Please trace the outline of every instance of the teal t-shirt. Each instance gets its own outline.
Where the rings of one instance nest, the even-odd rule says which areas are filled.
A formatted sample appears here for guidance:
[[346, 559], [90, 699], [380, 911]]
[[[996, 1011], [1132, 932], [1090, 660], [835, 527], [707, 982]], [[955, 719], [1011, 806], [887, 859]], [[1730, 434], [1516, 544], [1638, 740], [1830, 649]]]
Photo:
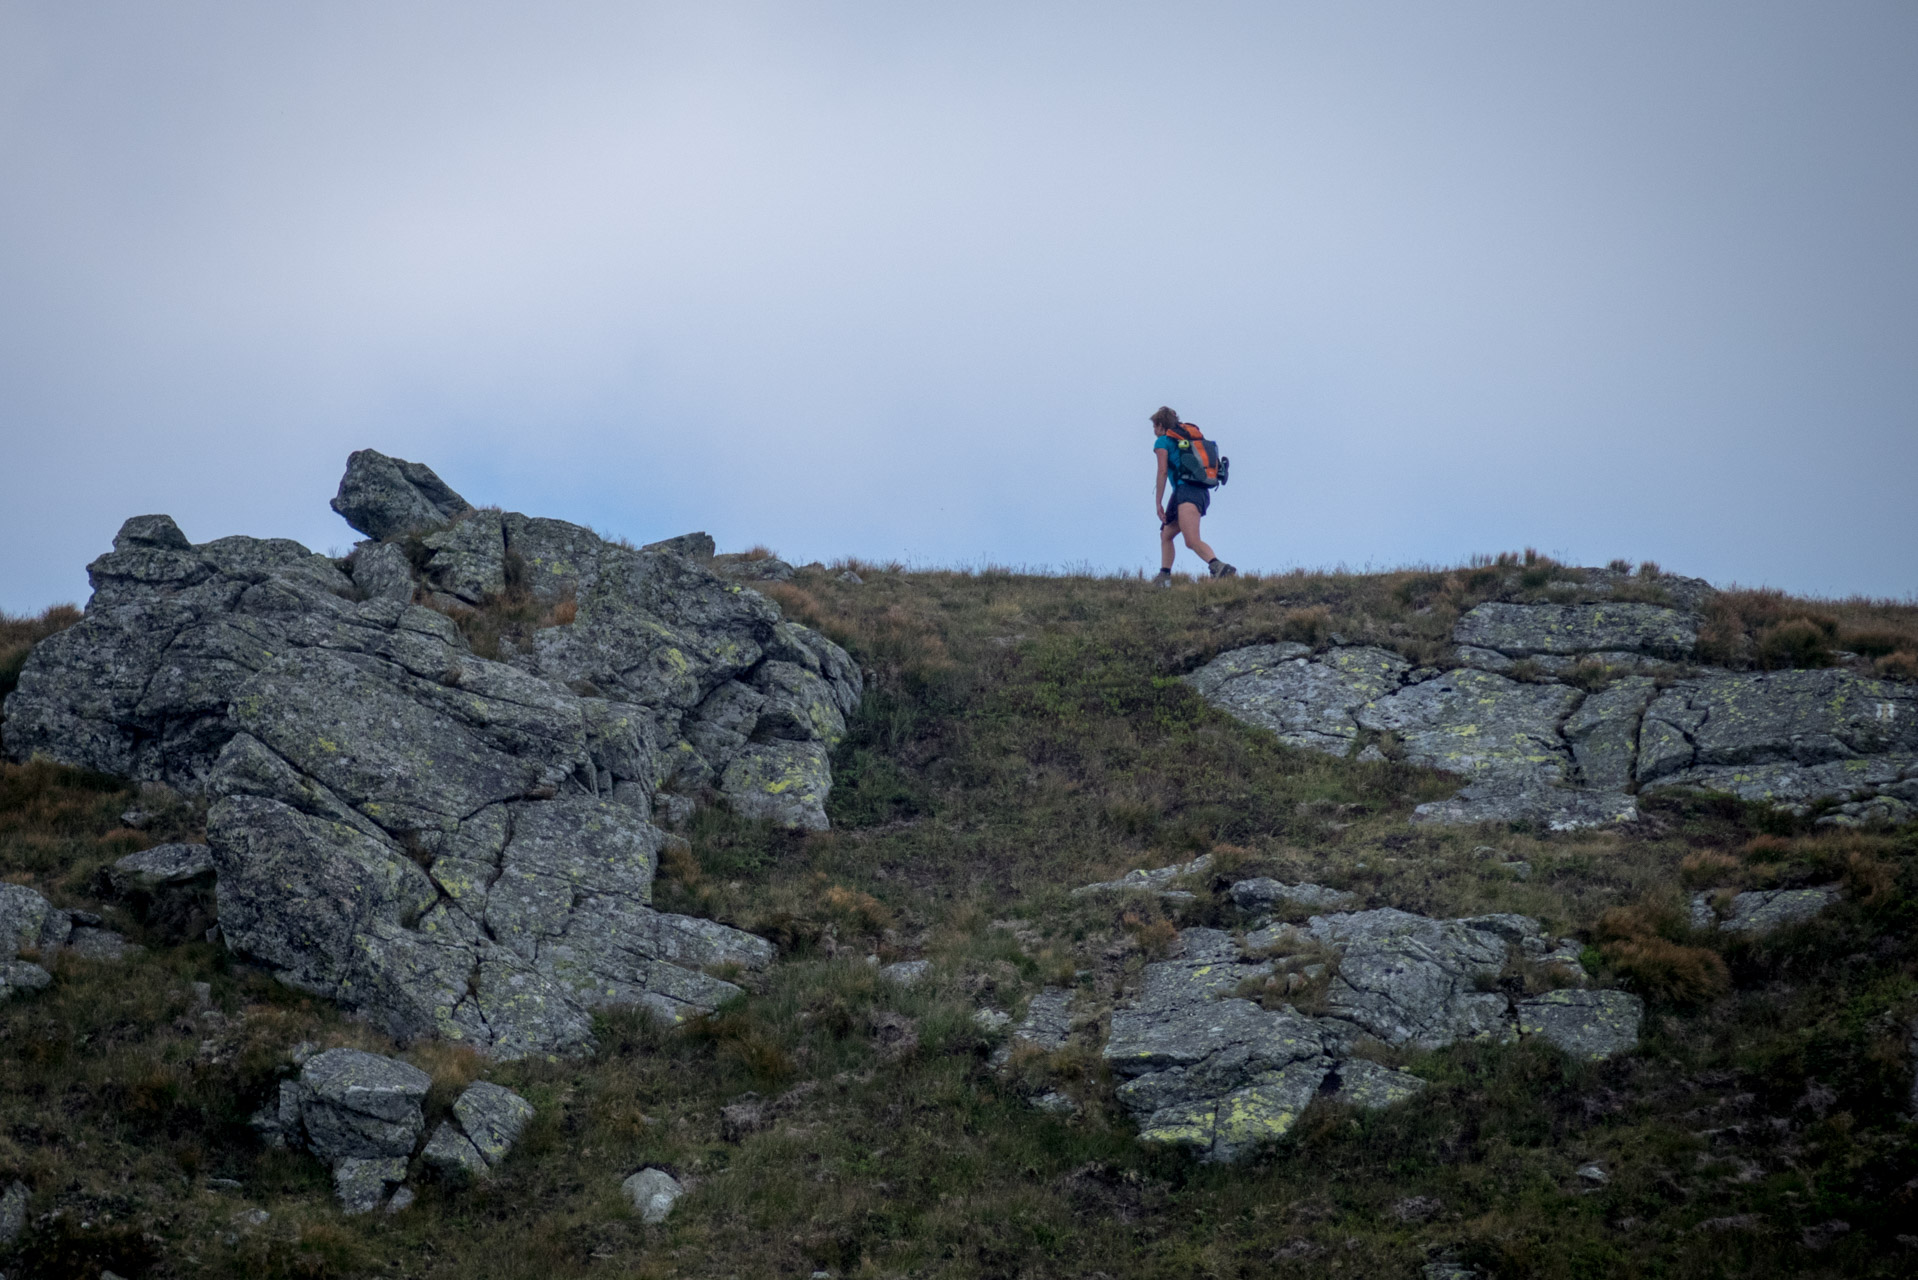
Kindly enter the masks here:
[[1168, 435], [1155, 438], [1154, 449], [1166, 451], [1167, 457], [1167, 472], [1169, 484], [1175, 486], [1186, 482], [1182, 475], [1178, 447], [1179, 441]]

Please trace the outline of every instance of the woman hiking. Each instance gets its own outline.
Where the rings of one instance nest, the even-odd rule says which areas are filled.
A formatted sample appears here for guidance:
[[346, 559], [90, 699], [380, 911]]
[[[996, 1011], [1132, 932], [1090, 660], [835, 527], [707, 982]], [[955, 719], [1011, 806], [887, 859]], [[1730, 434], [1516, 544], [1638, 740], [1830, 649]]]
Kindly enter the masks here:
[[[1175, 410], [1163, 406], [1150, 416], [1156, 438], [1153, 446], [1157, 460], [1155, 503], [1162, 545], [1162, 566], [1156, 580], [1160, 587], [1171, 586], [1171, 571], [1176, 555], [1175, 537], [1182, 535], [1187, 547], [1207, 562], [1210, 575], [1215, 578], [1236, 576], [1236, 567], [1222, 561], [1200, 537], [1200, 521], [1209, 506], [1209, 489], [1188, 479], [1179, 465], [1180, 444], [1204, 439], [1196, 427], [1182, 422]], [[1169, 473], [1174, 481], [1170, 502], [1165, 499]]]

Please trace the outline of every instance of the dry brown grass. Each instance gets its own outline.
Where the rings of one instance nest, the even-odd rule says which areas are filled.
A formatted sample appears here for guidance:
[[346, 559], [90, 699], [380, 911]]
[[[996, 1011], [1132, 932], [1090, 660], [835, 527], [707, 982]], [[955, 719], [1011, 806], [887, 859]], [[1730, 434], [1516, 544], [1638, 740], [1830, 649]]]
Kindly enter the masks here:
[[1619, 939], [1605, 944], [1600, 949], [1606, 963], [1630, 984], [1631, 988], [1651, 1001], [1690, 1006], [1711, 1002], [1730, 990], [1730, 972], [1723, 957], [1709, 948], [1685, 945], [1654, 936]]
[[1647, 1000], [1682, 1006], [1695, 1006], [1713, 1001], [1731, 989], [1730, 971], [1723, 957], [1715, 950], [1681, 941], [1690, 934], [1689, 916], [1681, 900], [1670, 894], [1656, 894], [1602, 913], [1593, 931], [1606, 965]]
[[42, 640], [79, 622], [83, 615], [75, 605], [61, 604], [50, 607], [37, 615], [16, 615], [0, 612], [0, 702], [16, 687], [20, 673], [33, 646]]
[[[1830, 666], [1841, 651], [1876, 660], [1880, 673], [1890, 678], [1912, 678], [1907, 669], [1918, 668], [1918, 604], [1858, 597], [1834, 600], [1797, 598], [1773, 589], [1737, 589], [1720, 592], [1707, 603], [1700, 632], [1699, 655], [1704, 661], [1739, 668], [1775, 669]], [[1898, 655], [1914, 655], [1909, 663]]]
[[[1776, 1239], [1738, 1275], [1867, 1274], [1907, 1230], [1885, 1195], [1918, 1173], [1897, 1128], [1911, 1080], [1903, 1045], [1918, 965], [1904, 902], [1918, 882], [1911, 836], [1765, 836], [1742, 808], [1647, 803], [1654, 820], [1612, 832], [1408, 828], [1409, 806], [1452, 787], [1427, 772], [1292, 752], [1204, 707], [1176, 677], [1225, 647], [1286, 637], [1288, 627], [1437, 653], [1457, 612], [1493, 592], [1549, 598], [1568, 571], [1519, 553], [1502, 565], [1372, 576], [1303, 574], [1155, 590], [1125, 579], [870, 571], [863, 586], [811, 571], [770, 590], [856, 650], [871, 691], [834, 763], [833, 831], [791, 834], [705, 808], [662, 853], [658, 904], [755, 928], [781, 943], [779, 964], [740, 980], [747, 994], [680, 1033], [626, 1011], [596, 1019], [599, 1050], [585, 1059], [494, 1064], [487, 1073], [536, 1103], [535, 1125], [486, 1186], [456, 1193], [427, 1179], [406, 1214], [340, 1219], [317, 1161], [262, 1149], [243, 1121], [287, 1073], [291, 1045], [357, 1043], [427, 1065], [437, 1109], [471, 1076], [462, 1051], [393, 1044], [202, 943], [156, 947], [120, 966], [61, 967], [54, 988], [0, 1005], [0, 1175], [34, 1187], [28, 1275], [407, 1276], [1106, 1275], [1409, 1275], [1446, 1249], [1495, 1275], [1655, 1274], [1699, 1280], [1731, 1273], [1694, 1246], [1698, 1218], [1754, 1213]], [[1138, 1146], [1092, 1027], [1064, 1053], [1020, 1053], [1001, 1075], [975, 1010], [1018, 1012], [1047, 984], [1076, 987], [1081, 1020], [1102, 1018], [1184, 925], [1247, 926], [1213, 880], [1259, 874], [1349, 888], [1365, 903], [1447, 916], [1518, 910], [1592, 943], [1601, 983], [1628, 983], [1659, 1001], [1640, 1052], [1603, 1064], [1577, 1064], [1534, 1042], [1387, 1056], [1430, 1082], [1418, 1105], [1366, 1114], [1315, 1103], [1288, 1143], [1230, 1170]], [[1846, 902], [1814, 926], [1759, 945], [1722, 940], [1737, 986], [1720, 999], [1714, 951], [1688, 932], [1690, 891], [1846, 881]], [[110, 847], [127, 789], [6, 792], [0, 805], [39, 806], [0, 835], [39, 860], [41, 884]], [[1737, 1121], [1767, 1179], [1732, 1183], [1698, 1160], [1701, 1106], [1753, 1092], [1783, 1101]], [[1070, 897], [1071, 886], [1211, 851], [1217, 865], [1189, 904]], [[1814, 1258], [1796, 1245], [1799, 1207], [1777, 1199], [1780, 1181], [1828, 1188], [1855, 1226], [1851, 1241]], [[642, 1227], [619, 1199], [620, 1179], [647, 1163], [669, 1168], [693, 1189], [663, 1227]], [[1280, 958], [1280, 979], [1243, 994], [1313, 1011], [1327, 979], [1309, 950]], [[1828, 1123], [1791, 1111], [1811, 1075], [1840, 1091]], [[216, 1032], [193, 1022], [188, 981], [209, 981], [229, 1026]], [[910, 990], [879, 978], [867, 954], [934, 962]], [[777, 1117], [762, 1129], [730, 1133], [721, 1116], [752, 1093]], [[1602, 1157], [1613, 1181], [1587, 1196], [1568, 1193], [1577, 1162]], [[1412, 1194], [1443, 1199], [1445, 1214], [1409, 1225], [1391, 1206]], [[1073, 1118], [1033, 1110], [1038, 1091], [1063, 1091], [1086, 1106]], [[274, 1215], [262, 1231], [236, 1231], [233, 1213], [255, 1203]], [[151, 1234], [156, 1259], [114, 1252]], [[1495, 864], [1514, 858], [1536, 868], [1521, 882]]]

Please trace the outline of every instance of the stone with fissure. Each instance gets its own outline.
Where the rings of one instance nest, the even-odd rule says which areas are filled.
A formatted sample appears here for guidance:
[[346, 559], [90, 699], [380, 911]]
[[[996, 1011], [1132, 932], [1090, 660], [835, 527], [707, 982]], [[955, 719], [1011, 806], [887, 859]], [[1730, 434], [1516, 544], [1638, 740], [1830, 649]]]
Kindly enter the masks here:
[[533, 1105], [509, 1089], [487, 1082], [477, 1082], [467, 1088], [454, 1103], [454, 1114], [464, 1132], [488, 1166], [497, 1165], [511, 1149], [535, 1114]]
[[307, 1061], [300, 1074], [300, 1118], [309, 1148], [330, 1163], [348, 1157], [409, 1156], [425, 1123], [421, 1106], [431, 1082], [426, 1073], [407, 1063], [358, 1050], [342, 1048], [319, 1053]]
[[1656, 694], [1655, 682], [1647, 677], [1629, 677], [1586, 697], [1564, 726], [1564, 736], [1569, 744], [1583, 785], [1600, 791], [1626, 792], [1632, 784], [1640, 720]]
[[372, 538], [385, 539], [423, 528], [435, 527], [470, 509], [470, 505], [425, 465], [392, 458], [369, 448], [350, 454], [346, 473], [330, 505], [349, 525]]
[[[1841, 670], [1739, 673], [1681, 668], [1697, 642], [1697, 608], [1710, 588], [1693, 580], [1660, 578], [1683, 608], [1635, 603], [1533, 604], [1490, 602], [1467, 612], [1454, 629], [1459, 668], [1442, 672], [1416, 670], [1386, 651], [1342, 645], [1317, 653], [1300, 644], [1260, 645], [1224, 653], [1185, 679], [1202, 697], [1246, 723], [1269, 729], [1287, 744], [1350, 756], [1370, 732], [1398, 740], [1400, 759], [1467, 775], [1471, 782], [1454, 797], [1417, 806], [1415, 823], [1524, 823], [1557, 831], [1636, 820], [1636, 791], [1680, 787], [1724, 792], [1795, 809], [1829, 799], [1842, 802], [1819, 819], [1830, 827], [1911, 821], [1918, 799], [1918, 695], [1908, 686]], [[1589, 695], [1550, 677], [1608, 667], [1610, 682]], [[1593, 569], [1580, 589], [1604, 596], [1614, 580]], [[1374, 742], [1358, 758], [1383, 757]]]
[[[1103, 1057], [1121, 1083], [1116, 1100], [1137, 1119], [1142, 1142], [1188, 1148], [1208, 1160], [1236, 1160], [1261, 1143], [1282, 1138], [1314, 1096], [1324, 1092], [1346, 1105], [1374, 1109], [1404, 1101], [1426, 1087], [1417, 1077], [1351, 1056], [1364, 1037], [1431, 1049], [1473, 1038], [1508, 1040], [1520, 1033], [1544, 1035], [1576, 1053], [1616, 1052], [1625, 1029], [1635, 1044], [1637, 1000], [1618, 992], [1561, 992], [1527, 1002], [1521, 1019], [1501, 993], [1479, 989], [1515, 956], [1557, 955], [1537, 920], [1510, 912], [1447, 920], [1383, 908], [1313, 917], [1305, 926], [1276, 924], [1239, 939], [1220, 930], [1192, 927], [1179, 933], [1176, 958], [1147, 965], [1136, 997], [1114, 1009]], [[1247, 990], [1269, 995], [1278, 977], [1317, 979], [1331, 966], [1325, 1016], [1306, 1018], [1289, 1005], [1269, 1010], [1238, 994]], [[1039, 1021], [1057, 1022], [1050, 1006]]]
[[402, 1181], [406, 1173], [406, 1160], [402, 1157], [349, 1157], [338, 1161], [333, 1168], [335, 1194], [347, 1214], [354, 1215], [372, 1212], [387, 1203], [388, 1188]]
[[1572, 1056], [1592, 1060], [1605, 1059], [1636, 1048], [1644, 1003], [1637, 997], [1621, 991], [1560, 989], [1520, 1002], [1517, 1008], [1520, 1035], [1538, 1036], [1552, 1043]]
[[[542, 601], [575, 605], [497, 661], [475, 655], [450, 617], [412, 605], [411, 567], [398, 545], [361, 544], [352, 573], [290, 541], [231, 538], [195, 547], [164, 517], [138, 517], [92, 569], [96, 591], [83, 622], [35, 647], [6, 711], [6, 748], [210, 794], [209, 839], [224, 938], [291, 984], [359, 1008], [393, 1036], [446, 1035], [501, 1056], [579, 1048], [590, 1042], [592, 1009], [634, 1003], [675, 1018], [707, 1010], [739, 989], [706, 968], [764, 966], [772, 948], [733, 929], [651, 911], [650, 883], [661, 834], [650, 823], [681, 727], [723, 687], [748, 696], [744, 715], [713, 716], [700, 746], [711, 782], [726, 778], [736, 805], [777, 822], [821, 828], [831, 779], [825, 748], [858, 703], [860, 673], [841, 648], [781, 617], [771, 602], [712, 573], [676, 542], [636, 551], [566, 523], [469, 509], [424, 468], [371, 453], [354, 458], [340, 506], [376, 537], [418, 536], [434, 591], [484, 600], [511, 572]], [[781, 714], [761, 728], [759, 710], [772, 698]], [[81, 941], [96, 950], [113, 940], [90, 932]], [[37, 917], [72, 931], [64, 914]]]
[[484, 1179], [490, 1171], [489, 1165], [472, 1141], [451, 1121], [441, 1121], [421, 1152], [421, 1159], [424, 1164], [438, 1172], [441, 1178], [456, 1184]]

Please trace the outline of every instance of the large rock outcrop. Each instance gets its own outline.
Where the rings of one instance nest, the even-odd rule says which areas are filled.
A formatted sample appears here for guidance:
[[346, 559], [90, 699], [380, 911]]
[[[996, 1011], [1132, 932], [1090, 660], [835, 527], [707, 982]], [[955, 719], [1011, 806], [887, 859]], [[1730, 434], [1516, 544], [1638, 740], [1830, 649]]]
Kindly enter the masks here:
[[[1793, 807], [1833, 800], [1871, 802], [1869, 817], [1901, 819], [1918, 813], [1918, 689], [1840, 669], [1746, 673], [1687, 665], [1698, 638], [1698, 617], [1691, 609], [1630, 602], [1575, 604], [1485, 603], [1464, 614], [1454, 629], [1455, 663], [1419, 669], [1387, 650], [1364, 646], [1257, 645], [1224, 653], [1186, 679], [1208, 702], [1292, 745], [1337, 754], [1379, 758], [1378, 743], [1389, 735], [1404, 760], [1465, 775], [1469, 782], [1455, 798], [1421, 806], [1417, 819], [1431, 822], [1528, 821], [1560, 830], [1632, 819], [1640, 791], [1678, 787], [1708, 789]], [[1559, 679], [1580, 665], [1606, 667], [1610, 679], [1594, 691]], [[1696, 604], [1703, 584], [1686, 584], [1678, 599]]]
[[[712, 1007], [738, 989], [709, 970], [760, 968], [774, 953], [765, 941], [711, 922], [652, 911], [651, 885], [662, 836], [651, 815], [710, 787], [741, 809], [798, 827], [824, 828], [829, 756], [862, 691], [858, 667], [831, 641], [783, 619], [771, 601], [707, 570], [693, 547], [628, 548], [563, 522], [472, 509], [425, 468], [366, 451], [354, 454], [335, 506], [366, 532], [404, 533], [428, 552], [418, 572], [394, 544], [364, 544], [344, 566], [289, 541], [230, 538], [195, 546], [164, 516], [135, 518], [90, 570], [95, 589], [83, 622], [37, 646], [6, 706], [6, 749], [207, 794], [220, 923], [228, 943], [298, 986], [362, 1009], [395, 1036], [445, 1035], [499, 1054], [558, 1051], [586, 1043], [593, 1008], [636, 1003], [673, 1017]], [[452, 617], [411, 600], [485, 605], [510, 585], [555, 608], [528, 641], [490, 658], [475, 654]]]
[[[1288, 1133], [1306, 1106], [1323, 1093], [1361, 1108], [1392, 1105], [1421, 1091], [1423, 1080], [1354, 1055], [1368, 1038], [1395, 1047], [1432, 1049], [1467, 1040], [1507, 1041], [1535, 1035], [1578, 1057], [1602, 1059], [1635, 1047], [1643, 1004], [1628, 993], [1568, 987], [1525, 998], [1508, 995], [1493, 982], [1515, 964], [1528, 964], [1572, 985], [1586, 982], [1572, 939], [1550, 939], [1533, 918], [1509, 914], [1445, 920], [1384, 908], [1313, 916], [1303, 925], [1272, 923], [1239, 936], [1196, 926], [1181, 931], [1176, 957], [1146, 965], [1137, 996], [1113, 1011], [1102, 1057], [1122, 1080], [1116, 1098], [1137, 1120], [1142, 1141], [1191, 1149], [1211, 1161], [1230, 1161]], [[1064, 992], [1038, 996], [1021, 1034], [1042, 1050], [1058, 1048], [1069, 1025]], [[1309, 1017], [1290, 1004], [1252, 998], [1316, 987], [1321, 1013]], [[1268, 882], [1251, 881], [1233, 900], [1257, 901]], [[1049, 1039], [1027, 1031], [1036, 1021], [1054, 1030]]]

